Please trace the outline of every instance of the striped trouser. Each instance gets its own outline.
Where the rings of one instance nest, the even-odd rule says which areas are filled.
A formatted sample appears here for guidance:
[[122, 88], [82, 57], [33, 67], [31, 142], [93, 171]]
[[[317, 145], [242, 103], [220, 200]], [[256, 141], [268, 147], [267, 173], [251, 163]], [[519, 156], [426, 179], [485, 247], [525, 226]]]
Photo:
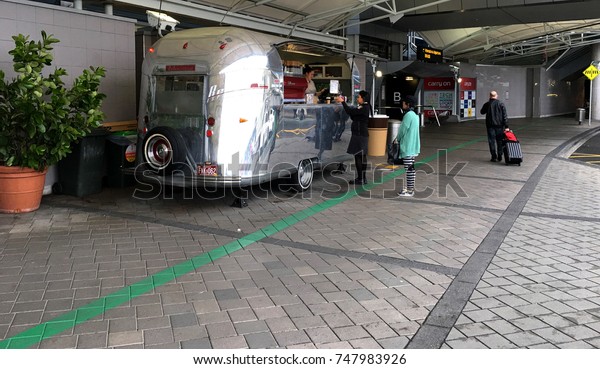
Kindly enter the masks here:
[[412, 156], [410, 157], [405, 157], [403, 158], [404, 168], [406, 172], [406, 188], [409, 190], [414, 190], [415, 186], [416, 170], [414, 165], [416, 156]]

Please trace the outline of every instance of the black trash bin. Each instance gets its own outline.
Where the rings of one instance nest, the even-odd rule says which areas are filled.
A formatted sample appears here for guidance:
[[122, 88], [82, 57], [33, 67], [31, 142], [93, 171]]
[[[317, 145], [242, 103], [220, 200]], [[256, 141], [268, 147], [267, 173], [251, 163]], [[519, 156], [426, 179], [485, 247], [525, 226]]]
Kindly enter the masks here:
[[129, 187], [135, 184], [134, 176], [124, 174], [122, 169], [134, 167], [136, 156], [136, 144], [137, 136], [135, 131], [124, 131], [117, 132], [108, 136], [106, 141], [107, 173], [107, 186], [117, 188]]
[[102, 128], [98, 128], [72, 145], [71, 148], [72, 152], [58, 163], [58, 181], [53, 187], [53, 192], [81, 197], [101, 192], [102, 188], [102, 183], [105, 172], [105, 142], [107, 134], [107, 130]]

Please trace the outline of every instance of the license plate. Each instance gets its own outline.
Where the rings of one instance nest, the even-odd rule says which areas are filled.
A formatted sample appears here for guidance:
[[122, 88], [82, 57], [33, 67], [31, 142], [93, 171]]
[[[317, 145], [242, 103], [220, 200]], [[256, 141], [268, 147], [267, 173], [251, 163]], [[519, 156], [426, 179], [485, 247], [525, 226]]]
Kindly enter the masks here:
[[217, 176], [217, 166], [215, 165], [198, 165], [197, 168], [197, 174], [200, 176]]

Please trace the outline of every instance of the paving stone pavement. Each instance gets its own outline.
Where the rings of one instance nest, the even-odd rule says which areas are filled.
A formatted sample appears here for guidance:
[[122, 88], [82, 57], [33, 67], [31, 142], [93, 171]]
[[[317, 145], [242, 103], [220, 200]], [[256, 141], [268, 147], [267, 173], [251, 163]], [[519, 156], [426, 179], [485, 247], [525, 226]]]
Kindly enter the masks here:
[[111, 189], [83, 198], [55, 195], [45, 196], [38, 212], [14, 215], [0, 214], [0, 347], [63, 348], [591, 348], [600, 346], [600, 222], [596, 216], [600, 203], [595, 193], [600, 180], [600, 168], [563, 158], [600, 129], [600, 124], [580, 126], [570, 117], [514, 120], [510, 122], [521, 141], [525, 159], [521, 167], [490, 163], [482, 121], [424, 126], [416, 195], [412, 200], [394, 196], [402, 186], [403, 173], [385, 168], [382, 157], [372, 157], [371, 184], [352, 197], [355, 188], [347, 184], [353, 173], [317, 175], [311, 191], [303, 194], [256, 188], [247, 208], [230, 208], [231, 196], [177, 192], [144, 200], [133, 197], [135, 188]]

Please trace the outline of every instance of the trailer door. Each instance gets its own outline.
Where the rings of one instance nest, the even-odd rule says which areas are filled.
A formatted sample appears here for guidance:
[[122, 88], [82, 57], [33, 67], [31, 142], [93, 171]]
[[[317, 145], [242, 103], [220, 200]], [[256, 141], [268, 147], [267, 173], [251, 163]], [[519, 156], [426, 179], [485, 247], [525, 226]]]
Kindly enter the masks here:
[[166, 73], [154, 75], [154, 97], [151, 110], [150, 128], [162, 126], [170, 127], [180, 132], [183, 139], [186, 143], [187, 158], [194, 163], [202, 162], [203, 158], [206, 116], [204, 99], [205, 89], [205, 75]]

